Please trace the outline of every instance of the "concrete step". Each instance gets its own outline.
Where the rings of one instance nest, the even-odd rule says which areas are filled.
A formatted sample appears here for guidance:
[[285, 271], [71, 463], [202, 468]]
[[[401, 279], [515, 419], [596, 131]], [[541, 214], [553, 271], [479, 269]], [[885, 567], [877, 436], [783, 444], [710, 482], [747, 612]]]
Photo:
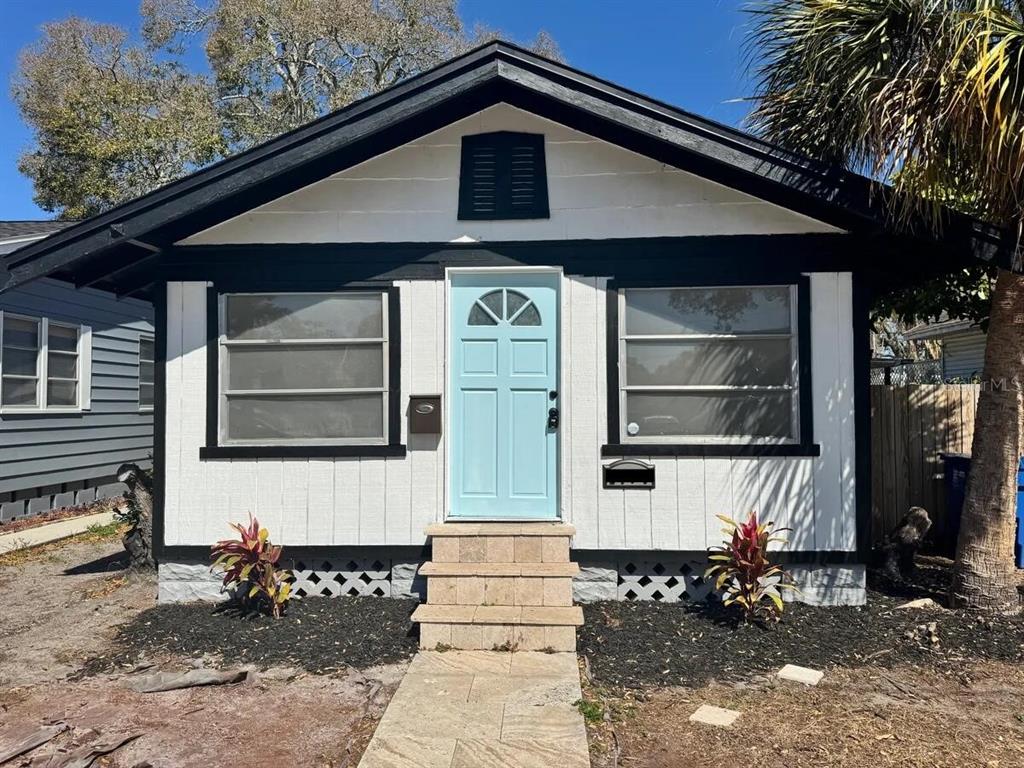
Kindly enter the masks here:
[[576, 562], [532, 563], [464, 563], [428, 562], [422, 565], [418, 573], [427, 577], [438, 576], [521, 577], [531, 578], [572, 577], [579, 573], [579, 566]]

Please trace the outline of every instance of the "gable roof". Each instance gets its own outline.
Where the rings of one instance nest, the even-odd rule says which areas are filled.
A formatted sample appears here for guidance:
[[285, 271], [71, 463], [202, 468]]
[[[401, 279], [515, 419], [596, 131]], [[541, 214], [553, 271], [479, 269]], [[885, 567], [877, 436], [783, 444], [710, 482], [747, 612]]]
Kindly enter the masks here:
[[[353, 103], [268, 142], [228, 158], [145, 195], [54, 234], [3, 258], [10, 273], [5, 289], [48, 274], [117, 292], [133, 292], [145, 287], [162, 247], [419, 137], [501, 101], [656, 159], [851, 231], [880, 232], [885, 230], [885, 211], [866, 178], [791, 153], [742, 132], [692, 114], [502, 41], [489, 43], [386, 90]], [[1002, 232], [960, 215], [950, 214], [942, 242], [986, 261], [1009, 259]]]

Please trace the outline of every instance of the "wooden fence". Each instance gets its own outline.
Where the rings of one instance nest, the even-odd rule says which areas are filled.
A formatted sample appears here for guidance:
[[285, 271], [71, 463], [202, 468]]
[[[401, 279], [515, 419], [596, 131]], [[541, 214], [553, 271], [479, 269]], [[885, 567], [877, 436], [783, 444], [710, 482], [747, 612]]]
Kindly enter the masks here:
[[898, 386], [872, 385], [871, 390], [872, 536], [876, 544], [910, 507], [916, 505], [926, 508], [933, 521], [932, 540], [942, 542], [947, 528], [946, 496], [943, 478], [942, 453], [970, 454], [979, 385], [913, 384]]

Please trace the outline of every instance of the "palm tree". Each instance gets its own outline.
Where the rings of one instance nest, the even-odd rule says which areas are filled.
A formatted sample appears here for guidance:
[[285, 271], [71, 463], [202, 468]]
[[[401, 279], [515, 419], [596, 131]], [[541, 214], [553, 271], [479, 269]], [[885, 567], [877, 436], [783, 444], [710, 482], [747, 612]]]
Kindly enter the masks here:
[[[905, 223], [923, 211], [932, 227], [941, 227], [941, 203], [953, 194], [976, 202], [989, 221], [1024, 233], [1024, 2], [1009, 0], [767, 0], [751, 10], [755, 21], [749, 40], [757, 81], [756, 105], [751, 118], [753, 126], [768, 139], [794, 150], [865, 173], [894, 189], [887, 197], [895, 221]], [[992, 297], [982, 388], [976, 414], [972, 466], [963, 513], [951, 594], [952, 604], [985, 611], [1012, 612], [1020, 609], [1013, 563], [1016, 473], [1022, 446], [1021, 385], [1024, 381], [1024, 277], [1003, 268], [998, 273]]]

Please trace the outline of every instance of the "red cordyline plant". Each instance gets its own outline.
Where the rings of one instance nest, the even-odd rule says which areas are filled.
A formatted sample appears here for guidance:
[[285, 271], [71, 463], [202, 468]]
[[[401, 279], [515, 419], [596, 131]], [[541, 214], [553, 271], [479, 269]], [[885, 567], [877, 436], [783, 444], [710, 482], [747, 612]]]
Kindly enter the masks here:
[[781, 590], [788, 589], [796, 590], [791, 578], [780, 566], [769, 561], [767, 547], [772, 542], [786, 542], [784, 538], [773, 535], [774, 522], [759, 523], [756, 511], [742, 524], [722, 515], [716, 516], [727, 525], [721, 530], [728, 538], [725, 544], [710, 549], [709, 559], [712, 563], [705, 572], [705, 578], [716, 577], [715, 589], [723, 595], [723, 604], [727, 606], [735, 604], [741, 607], [747, 620], [778, 621], [784, 609]]
[[277, 567], [283, 547], [271, 544], [268, 531], [250, 513], [248, 526], [234, 522], [230, 526], [239, 533], [240, 538], [218, 541], [211, 549], [211, 556], [214, 560], [210, 570], [219, 569], [224, 572], [222, 590], [234, 590], [236, 597], [244, 603], [250, 603], [270, 612], [275, 618], [280, 618], [291, 595], [291, 572]]

